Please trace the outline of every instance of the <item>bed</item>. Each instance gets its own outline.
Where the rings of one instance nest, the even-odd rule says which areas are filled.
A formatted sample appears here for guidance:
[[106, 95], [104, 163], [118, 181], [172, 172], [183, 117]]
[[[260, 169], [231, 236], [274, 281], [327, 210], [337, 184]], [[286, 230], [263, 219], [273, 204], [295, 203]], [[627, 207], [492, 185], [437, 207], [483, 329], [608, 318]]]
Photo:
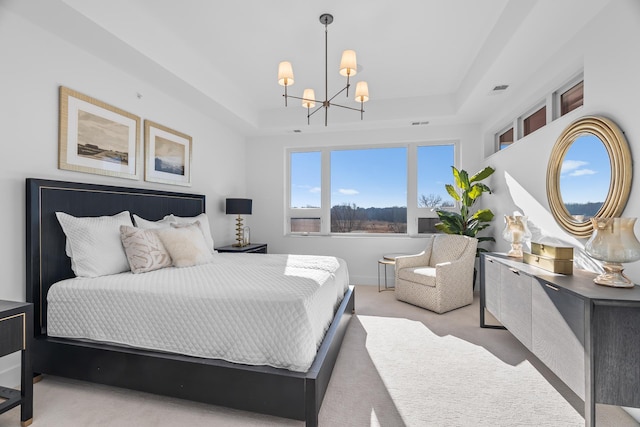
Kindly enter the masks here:
[[[74, 277], [69, 259], [65, 253], [65, 236], [55, 216], [55, 211], [63, 211], [76, 216], [90, 216], [111, 215], [126, 210], [148, 219], [159, 219], [168, 213], [189, 218], [205, 212], [205, 195], [33, 179], [26, 179], [27, 222], [27, 301], [34, 304], [33, 370], [37, 373], [55, 375], [110, 385], [305, 421], [307, 426], [317, 426], [318, 415], [344, 335], [354, 309], [354, 287], [348, 287], [308, 369], [303, 371], [270, 366], [253, 365], [109, 343], [55, 337], [47, 335], [48, 293], [53, 284]], [[235, 260], [248, 254], [220, 254]], [[138, 304], [144, 309], [144, 300]]]

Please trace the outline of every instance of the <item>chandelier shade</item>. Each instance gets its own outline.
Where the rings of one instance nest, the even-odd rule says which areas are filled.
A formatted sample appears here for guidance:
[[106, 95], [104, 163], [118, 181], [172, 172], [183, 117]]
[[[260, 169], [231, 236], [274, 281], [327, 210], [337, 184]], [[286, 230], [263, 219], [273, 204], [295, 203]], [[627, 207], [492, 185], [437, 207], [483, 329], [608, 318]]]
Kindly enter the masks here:
[[357, 83], [355, 97], [355, 101], [358, 102], [363, 103], [368, 101], [369, 99], [368, 85], [366, 81], [362, 81]]
[[345, 50], [342, 55], [340, 66], [340, 71], [339, 71], [342, 76], [348, 77], [356, 75], [357, 71], [357, 66], [356, 55], [355, 51], [351, 50]]
[[310, 108], [314, 108], [316, 104], [315, 103], [315, 94], [313, 89], [305, 89], [303, 94], [302, 105], [304, 107], [309, 109]]
[[[301, 105], [307, 109], [307, 116], [308, 124], [310, 124], [310, 117], [321, 109], [324, 109], [325, 115], [324, 125], [327, 126], [328, 120], [328, 110], [330, 106], [334, 106], [360, 112], [362, 121], [364, 111], [363, 104], [369, 100], [369, 94], [367, 82], [362, 81], [357, 83], [355, 97], [355, 101], [360, 103], [360, 108], [355, 108], [335, 103], [334, 99], [343, 92], [346, 92], [346, 97], [349, 97], [350, 77], [357, 75], [357, 67], [356, 52], [353, 50], [345, 50], [342, 54], [339, 70], [339, 74], [347, 77], [346, 85], [331, 97], [328, 94], [328, 67], [327, 63], [328, 51], [328, 25], [333, 22], [333, 16], [329, 14], [322, 14], [319, 19], [321, 23], [325, 26], [325, 95], [324, 100], [319, 100], [315, 98], [315, 93], [313, 89], [305, 89], [302, 97], [293, 96], [288, 94], [288, 86], [293, 85], [294, 81], [293, 71], [291, 62], [285, 61], [280, 62], [278, 69], [278, 83], [284, 87], [284, 92], [285, 106], [288, 105], [288, 98], [292, 98], [301, 100]], [[321, 104], [319, 105], [316, 109], [316, 104]]]
[[278, 83], [282, 86], [288, 86], [293, 85], [294, 81], [293, 69], [291, 63], [287, 61], [283, 61], [279, 63], [278, 76]]

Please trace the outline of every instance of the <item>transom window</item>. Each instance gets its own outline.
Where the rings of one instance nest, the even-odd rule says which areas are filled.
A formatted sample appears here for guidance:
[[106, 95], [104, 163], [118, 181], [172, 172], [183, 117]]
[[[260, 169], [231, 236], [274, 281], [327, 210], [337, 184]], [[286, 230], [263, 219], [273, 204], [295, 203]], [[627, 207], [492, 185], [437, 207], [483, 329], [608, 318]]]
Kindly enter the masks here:
[[580, 73], [564, 84], [564, 85], [545, 97], [544, 104], [539, 104], [538, 107], [522, 115], [503, 128], [498, 132], [494, 134], [494, 151], [502, 150], [512, 145], [517, 140], [526, 136], [545, 126], [548, 121], [556, 119], [580, 107], [584, 104], [584, 82], [582, 73]]

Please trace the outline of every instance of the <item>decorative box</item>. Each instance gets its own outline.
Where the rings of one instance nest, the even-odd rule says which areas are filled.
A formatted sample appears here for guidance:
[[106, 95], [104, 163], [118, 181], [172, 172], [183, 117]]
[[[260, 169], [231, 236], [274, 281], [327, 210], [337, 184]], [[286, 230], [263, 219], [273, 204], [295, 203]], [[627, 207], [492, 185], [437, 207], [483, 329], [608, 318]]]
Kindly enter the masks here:
[[573, 247], [562, 247], [532, 242], [531, 245], [531, 253], [523, 253], [523, 262], [555, 273], [568, 274], [573, 274]]
[[535, 255], [539, 255], [545, 257], [564, 260], [573, 260], [573, 247], [565, 247], [553, 246], [545, 244], [539, 243], [531, 242], [531, 253]]
[[573, 260], [557, 259], [546, 257], [540, 255], [528, 253], [523, 253], [523, 259], [524, 263], [530, 264], [554, 273], [567, 274], [573, 274]]

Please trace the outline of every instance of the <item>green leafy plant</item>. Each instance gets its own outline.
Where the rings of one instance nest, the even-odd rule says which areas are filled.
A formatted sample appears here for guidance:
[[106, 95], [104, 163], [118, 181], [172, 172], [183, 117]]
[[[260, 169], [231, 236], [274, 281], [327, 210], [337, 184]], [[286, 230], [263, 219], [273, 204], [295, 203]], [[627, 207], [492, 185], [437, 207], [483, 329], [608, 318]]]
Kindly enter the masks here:
[[[493, 212], [489, 209], [479, 209], [474, 212], [471, 209], [477, 200], [485, 193], [491, 194], [491, 189], [486, 185], [480, 182], [487, 178], [495, 172], [494, 168], [486, 167], [474, 175], [470, 177], [465, 170], [459, 170], [452, 166], [455, 186], [450, 184], [446, 184], [446, 189], [449, 195], [456, 201], [460, 203], [460, 213], [440, 209], [436, 210], [438, 216], [441, 222], [435, 225], [436, 229], [447, 234], [453, 234], [464, 235], [477, 238], [479, 242], [495, 241], [494, 237], [478, 237], [477, 234], [488, 227], [494, 216]], [[478, 248], [479, 253], [487, 250], [483, 248]]]

